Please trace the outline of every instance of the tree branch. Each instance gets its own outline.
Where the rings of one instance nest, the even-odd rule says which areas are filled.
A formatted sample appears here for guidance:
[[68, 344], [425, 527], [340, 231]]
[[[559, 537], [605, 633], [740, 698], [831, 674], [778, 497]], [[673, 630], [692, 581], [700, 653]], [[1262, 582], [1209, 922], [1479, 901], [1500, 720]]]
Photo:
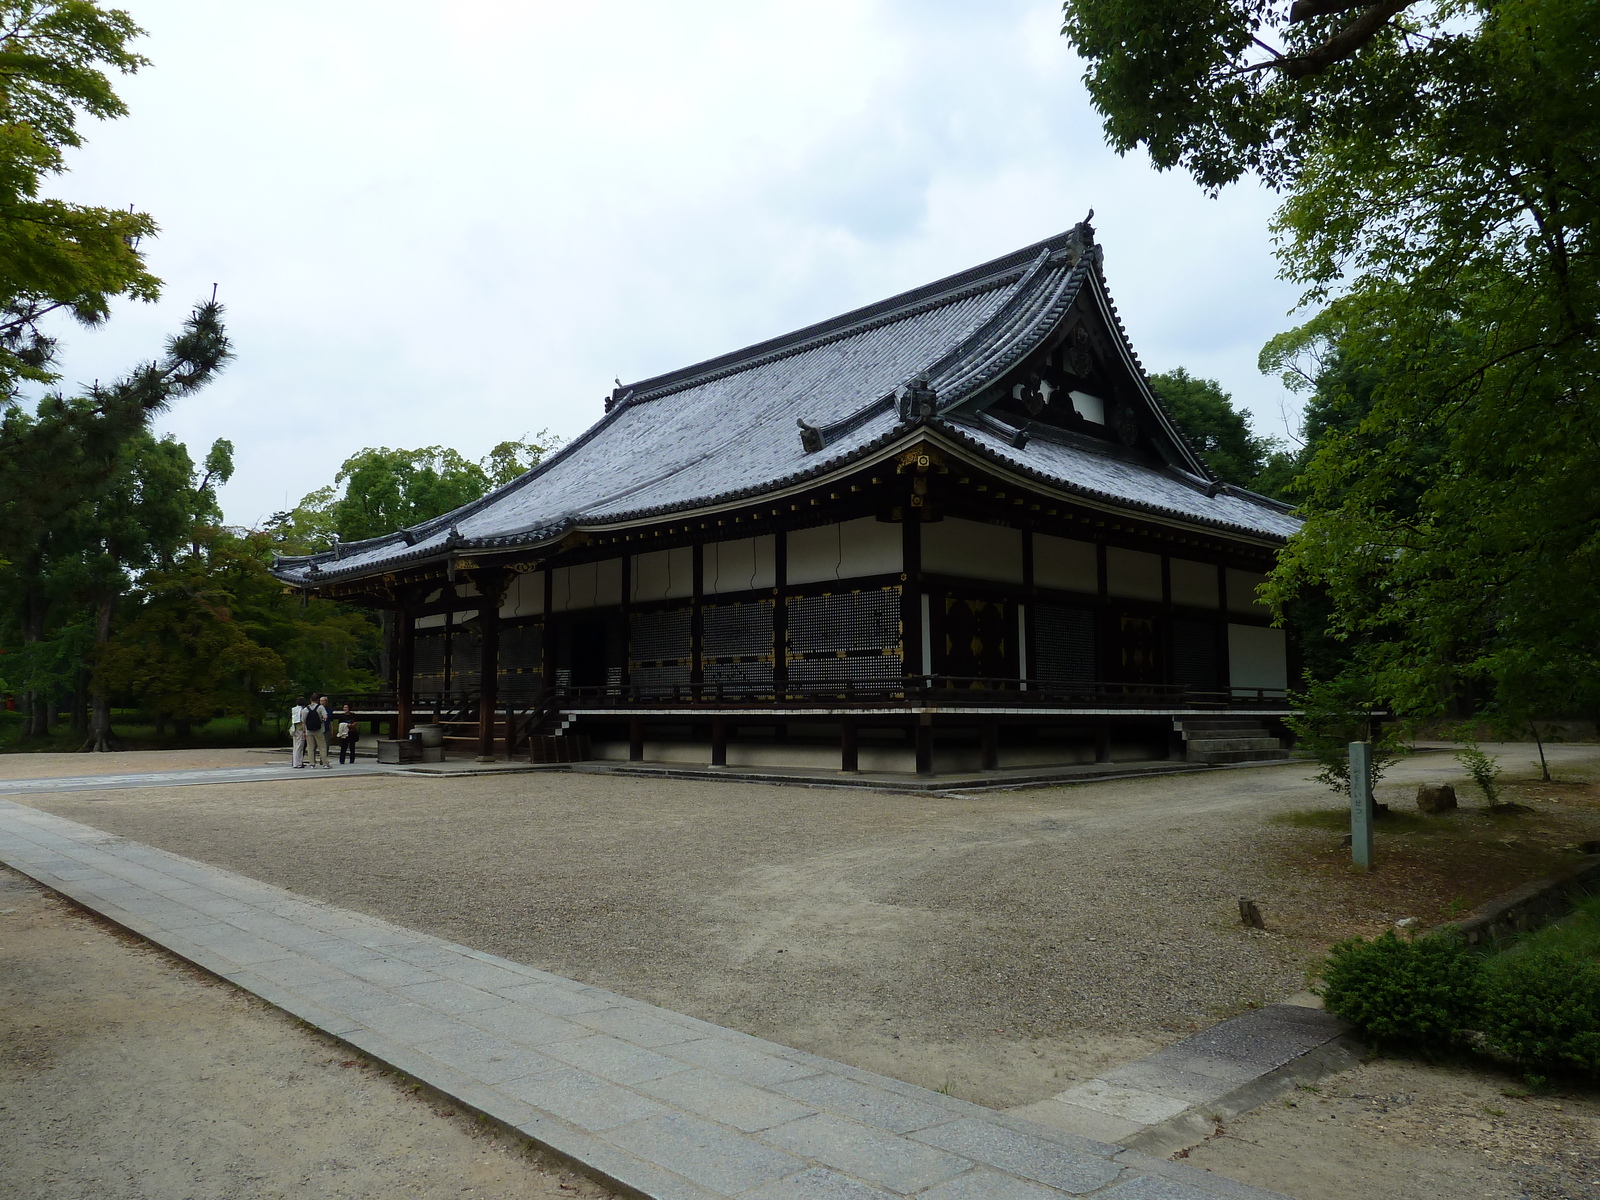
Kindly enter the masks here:
[[1296, 79], [1319, 73], [1335, 63], [1351, 57], [1377, 33], [1390, 19], [1409, 6], [1411, 0], [1384, 0], [1371, 6], [1342, 30], [1314, 49], [1304, 54], [1274, 61], [1273, 65], [1289, 78]]
[[1320, 16], [1339, 13], [1362, 7], [1366, 0], [1295, 0], [1290, 9], [1289, 24], [1295, 24]]

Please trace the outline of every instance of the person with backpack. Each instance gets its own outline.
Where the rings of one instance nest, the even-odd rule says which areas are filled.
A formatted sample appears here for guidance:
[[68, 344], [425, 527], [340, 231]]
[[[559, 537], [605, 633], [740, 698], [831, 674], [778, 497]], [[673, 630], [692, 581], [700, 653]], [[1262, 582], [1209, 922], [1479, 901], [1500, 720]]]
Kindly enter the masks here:
[[311, 767], [330, 767], [327, 756], [327, 732], [328, 712], [323, 702], [325, 698], [314, 696], [304, 715], [304, 723], [311, 750]]
[[307, 738], [304, 720], [306, 709], [306, 697], [298, 696], [291, 710], [291, 720], [290, 727], [292, 747], [292, 769], [303, 769]]
[[358, 727], [351, 706], [347, 703], [337, 716], [336, 731], [340, 752], [339, 765], [345, 765], [347, 752], [350, 765], [354, 765], [356, 760], [356, 745], [358, 737]]

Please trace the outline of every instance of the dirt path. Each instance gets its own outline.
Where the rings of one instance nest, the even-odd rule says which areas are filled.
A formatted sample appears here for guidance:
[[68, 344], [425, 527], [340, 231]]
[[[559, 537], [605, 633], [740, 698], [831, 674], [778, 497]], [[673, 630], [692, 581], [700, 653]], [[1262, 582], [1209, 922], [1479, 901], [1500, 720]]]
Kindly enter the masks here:
[[384, 1200], [398, 1195], [422, 1200], [600, 1198], [613, 1193], [529, 1155], [522, 1142], [485, 1129], [458, 1107], [413, 1091], [406, 1083], [255, 999], [147, 948], [5, 868], [0, 868], [0, 1194], [24, 1200], [171, 1200], [183, 1197], [248, 1197], [252, 1200]]
[[[1600, 795], [1575, 787], [1506, 828], [1473, 811], [1380, 837], [1380, 871], [1356, 876], [1334, 830], [1315, 824], [1338, 803], [1294, 765], [961, 798], [585, 775], [535, 774], [447, 779], [380, 776], [296, 788], [292, 781], [31, 796], [26, 802], [119, 834], [713, 1021], [1003, 1109], [1042, 1098], [1256, 1002], [1301, 991], [1331, 938], [1381, 928], [1403, 915], [1437, 920], [1448, 901], [1471, 904], [1571, 858], [1564, 844], [1600, 834]], [[1448, 755], [1406, 761], [1385, 793], [1397, 805], [1418, 779], [1460, 777]], [[1600, 773], [1596, 747], [1561, 746], [1563, 774]], [[1267, 915], [1267, 932], [1240, 929], [1236, 900], [1252, 895]]]
[[125, 751], [95, 754], [81, 753], [0, 753], [0, 780], [15, 780], [154, 773], [182, 770], [270, 765], [287, 752], [240, 748], [236, 749], [150, 751]]
[[1487, 1198], [1491, 1200], [1589, 1200], [1600, 1195], [1600, 1091], [1531, 1095], [1515, 1077], [1467, 1067], [1437, 1066], [1399, 1060], [1378, 1060], [1233, 1120], [1222, 1134], [1189, 1152], [1188, 1163], [1304, 1200]]

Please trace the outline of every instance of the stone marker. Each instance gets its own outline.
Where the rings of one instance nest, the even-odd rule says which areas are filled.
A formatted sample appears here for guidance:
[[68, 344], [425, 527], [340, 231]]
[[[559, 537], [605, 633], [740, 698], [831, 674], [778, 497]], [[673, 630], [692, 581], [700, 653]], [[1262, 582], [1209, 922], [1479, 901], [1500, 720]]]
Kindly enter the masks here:
[[1418, 785], [1416, 800], [1417, 807], [1421, 812], [1435, 813], [1453, 810], [1458, 807], [1455, 790], [1452, 784], [1422, 783]]
[[1265, 929], [1263, 917], [1256, 903], [1251, 899], [1240, 897], [1239, 902], [1240, 917], [1242, 924], [1248, 927], [1260, 929]]

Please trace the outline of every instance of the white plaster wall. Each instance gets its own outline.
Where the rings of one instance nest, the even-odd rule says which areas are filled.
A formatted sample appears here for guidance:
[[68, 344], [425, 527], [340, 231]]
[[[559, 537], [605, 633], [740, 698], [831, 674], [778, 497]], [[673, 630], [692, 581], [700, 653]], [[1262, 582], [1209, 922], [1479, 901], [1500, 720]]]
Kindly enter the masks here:
[[1017, 529], [948, 517], [942, 521], [922, 525], [922, 568], [927, 573], [1016, 584], [1022, 583], [1022, 531]]
[[1159, 602], [1163, 599], [1160, 555], [1115, 547], [1107, 547], [1107, 583], [1109, 596]]
[[1228, 649], [1230, 685], [1236, 688], [1263, 688], [1281, 691], [1288, 687], [1286, 633], [1284, 629], [1234, 624], [1228, 625]]
[[1215, 565], [1174, 558], [1169, 561], [1173, 604], [1214, 609], [1219, 607], [1218, 572]]
[[565, 568], [556, 568], [552, 573], [552, 610], [558, 612], [603, 607], [615, 607], [621, 604], [621, 559], [609, 559]]
[[446, 623], [447, 614], [440, 613], [415, 618], [413, 624], [414, 630], [420, 630], [436, 628], [442, 628]]
[[898, 573], [902, 570], [901, 526], [869, 517], [847, 522], [792, 531], [787, 536], [787, 583], [798, 584]]
[[632, 602], [641, 602], [693, 596], [693, 550], [686, 546], [665, 550], [646, 552], [634, 556], [632, 564]]
[[1036, 585], [1053, 589], [1094, 594], [1098, 593], [1098, 570], [1096, 549], [1093, 544], [1044, 534], [1034, 534], [1034, 580]]
[[704, 546], [702, 591], [707, 595], [772, 588], [775, 582], [774, 538], [771, 534], [757, 537], [710, 543]]
[[505, 619], [541, 615], [544, 610], [544, 572], [527, 572], [514, 575], [509, 584], [498, 615]]
[[1271, 609], [1256, 599], [1256, 589], [1267, 580], [1264, 574], [1229, 568], [1225, 571], [1228, 608], [1230, 612], [1255, 614], [1269, 616]]

